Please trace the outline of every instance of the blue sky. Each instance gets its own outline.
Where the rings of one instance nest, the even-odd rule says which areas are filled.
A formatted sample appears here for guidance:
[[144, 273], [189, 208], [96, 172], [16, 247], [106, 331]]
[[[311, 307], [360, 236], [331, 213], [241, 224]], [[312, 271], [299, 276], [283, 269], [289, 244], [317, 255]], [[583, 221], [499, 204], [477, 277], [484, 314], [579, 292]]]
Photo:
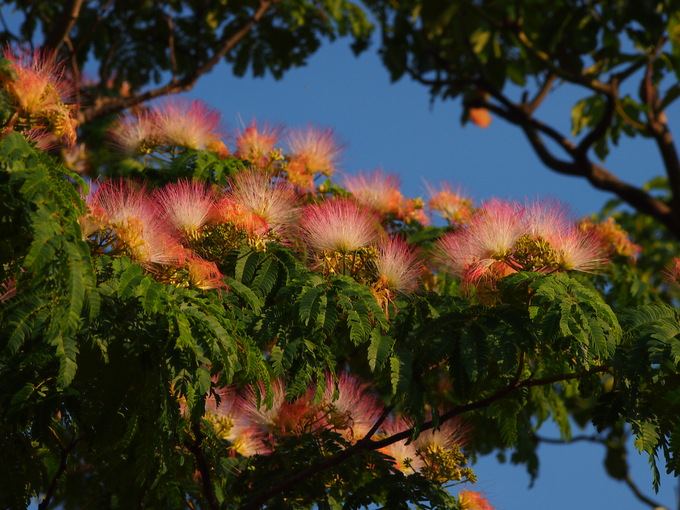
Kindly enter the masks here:
[[[554, 197], [570, 204], [578, 216], [598, 211], [610, 195], [594, 190], [584, 180], [557, 175], [542, 166], [519, 130], [496, 118], [487, 130], [471, 125], [460, 127], [460, 105], [453, 102], [430, 104], [427, 89], [407, 79], [392, 85], [374, 50], [356, 58], [352, 55], [347, 41], [323, 45], [306, 66], [291, 71], [279, 82], [272, 79], [234, 78], [224, 64], [202, 79], [187, 96], [203, 100], [220, 111], [227, 128], [235, 129], [253, 119], [293, 127], [311, 124], [331, 127], [347, 146], [341, 162], [341, 172], [352, 173], [380, 168], [399, 174], [402, 180], [402, 192], [409, 197], [426, 196], [425, 182], [435, 185], [443, 179], [460, 186], [477, 200], [500, 197], [522, 200], [526, 197]], [[494, 456], [482, 457], [475, 467], [479, 482], [473, 488], [484, 492], [498, 510], [570, 510], [574, 508], [639, 510], [650, 508], [635, 499], [625, 485], [608, 477], [603, 469], [604, 447], [585, 443], [567, 446], [541, 445], [541, 474], [533, 489], [528, 488], [530, 480], [523, 467], [499, 465]], [[648, 140], [625, 140], [607, 159], [607, 167], [622, 178], [639, 185], [662, 173], [661, 160]], [[676, 481], [666, 475], [660, 493], [654, 496], [651, 486], [652, 479], [646, 456], [637, 455], [631, 443], [629, 457], [633, 477], [644, 493], [670, 508], [674, 508]], [[554, 124], [568, 134], [570, 130], [569, 109], [584, 93], [572, 90], [563, 97], [551, 98], [539, 112], [539, 117]], [[558, 438], [556, 428], [548, 423], [544, 436]]]

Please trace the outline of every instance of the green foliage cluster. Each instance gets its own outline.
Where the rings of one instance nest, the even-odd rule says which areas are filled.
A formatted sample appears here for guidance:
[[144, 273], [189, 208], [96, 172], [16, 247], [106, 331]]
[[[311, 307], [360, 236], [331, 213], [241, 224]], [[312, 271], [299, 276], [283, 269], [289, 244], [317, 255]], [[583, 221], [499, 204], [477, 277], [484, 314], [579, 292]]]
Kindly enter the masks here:
[[[595, 423], [604, 436], [625, 437], [625, 423], [631, 426], [638, 449], [671, 473], [679, 473], [680, 397], [680, 324], [677, 310], [653, 293], [620, 305], [637, 273], [627, 258], [614, 265], [629, 268], [630, 279], [603, 283], [605, 276], [517, 273], [501, 280], [497, 305], [486, 307], [443, 280], [431, 290], [394, 298], [389, 317], [369, 286], [343, 275], [325, 275], [310, 269], [290, 247], [269, 243], [265, 251], [244, 245], [226, 254], [221, 266], [227, 288], [202, 290], [159, 281], [143, 265], [104, 253], [93, 257], [80, 231], [85, 182], [46, 154], [32, 148], [20, 134], [12, 133], [2, 138], [2, 281], [14, 281], [16, 295], [3, 298], [0, 308], [0, 406], [1, 506], [23, 508], [37, 496], [42, 507], [189, 508], [362, 508], [377, 502], [391, 508], [458, 508], [460, 502], [436, 478], [400, 472], [381, 448], [461, 416], [473, 431], [468, 454], [512, 451], [512, 462], [524, 463], [535, 477], [538, 469], [536, 429], [553, 418], [568, 439], [572, 420]], [[348, 370], [370, 382], [390, 412], [413, 420], [414, 427], [392, 436], [350, 442], [332, 429], [281, 438], [271, 455], [242, 456], [234, 453], [204, 417], [207, 397], [217, 388], [257, 383], [264, 407], [272, 404], [274, 380], [281, 379], [291, 401], [312, 389], [319, 400], [325, 391], [326, 374]], [[240, 169], [236, 162], [218, 164], [208, 153], [180, 152], [164, 176], [149, 169], [149, 182], [194, 174], [219, 180]], [[419, 229], [408, 225], [411, 238], [428, 244], [438, 228]]]

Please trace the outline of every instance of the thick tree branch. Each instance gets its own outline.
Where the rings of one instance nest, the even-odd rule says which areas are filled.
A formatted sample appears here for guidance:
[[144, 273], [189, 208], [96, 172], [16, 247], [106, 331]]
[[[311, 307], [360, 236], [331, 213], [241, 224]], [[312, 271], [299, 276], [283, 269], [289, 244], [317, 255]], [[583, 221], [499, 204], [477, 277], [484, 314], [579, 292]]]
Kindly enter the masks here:
[[70, 0], [65, 6], [63, 11], [58, 19], [52, 23], [52, 29], [45, 39], [43, 46], [52, 50], [55, 56], [61, 45], [66, 41], [71, 30], [79, 17], [81, 8], [83, 4], [83, 0]]
[[206, 460], [201, 447], [203, 436], [198, 423], [193, 423], [192, 428], [195, 437], [194, 441], [187, 441], [185, 445], [195, 458], [197, 468], [200, 474], [203, 487], [203, 491], [210, 509], [213, 510], [219, 510], [219, 504], [213, 490], [212, 485], [209, 466]]
[[50, 426], [50, 429], [60, 449], [60, 461], [59, 466], [53, 477], [49, 487], [46, 492], [41, 502], [38, 506], [38, 510], [46, 510], [49, 506], [52, 498], [57, 488], [59, 480], [66, 470], [69, 456], [82, 437], [73, 438], [67, 446], [63, 445], [56, 432]]
[[656, 143], [662, 158], [671, 189], [674, 207], [677, 207], [680, 202], [680, 159], [671, 134], [664, 111], [660, 109], [660, 101], [658, 93], [658, 89], [653, 82], [653, 64], [651, 61], [647, 66], [643, 80], [640, 89], [642, 101], [647, 105], [646, 115], [647, 117], [647, 126]]
[[611, 126], [616, 112], [616, 108], [618, 101], [618, 84], [615, 79], [610, 82], [611, 93], [605, 95], [606, 101], [605, 109], [600, 119], [597, 123], [584, 137], [577, 147], [578, 158], [587, 160], [587, 153], [594, 144], [606, 136], [607, 129]]
[[[372, 440], [370, 433], [353, 445], [332, 456], [328, 457], [316, 462], [283, 481], [272, 486], [267, 489], [245, 506], [241, 510], [255, 510], [263, 507], [268, 500], [312, 476], [322, 471], [338, 465], [354, 455], [367, 451], [374, 451], [392, 444], [410, 438], [416, 429], [412, 427], [389, 437], [379, 440]], [[470, 411], [483, 408], [521, 388], [550, 385], [562, 381], [581, 378], [600, 373], [608, 372], [610, 367], [600, 366], [589, 370], [568, 374], [561, 374], [544, 378], [520, 380], [516, 377], [506, 386], [488, 397], [472, 403], [457, 406], [439, 416], [438, 424]], [[423, 423], [419, 429], [422, 432], [433, 428], [436, 423], [432, 420]], [[375, 431], [387, 416], [384, 412], [380, 419], [371, 430]], [[519, 374], [524, 364], [520, 363]]]
[[106, 115], [113, 114], [161, 96], [191, 90], [202, 75], [208, 72], [231, 50], [239, 43], [262, 18], [276, 0], [261, 0], [259, 8], [253, 14], [232, 36], [225, 40], [216, 52], [204, 63], [190, 74], [180, 79], [173, 78], [166, 85], [127, 97], [105, 98], [97, 107], [80, 112], [78, 121], [83, 124]]
[[545, 99], [549, 93], [553, 84], [557, 78], [557, 75], [553, 73], [548, 73], [541, 87], [537, 93], [531, 101], [522, 103], [522, 107], [525, 112], [530, 115], [540, 106]]
[[[549, 168], [564, 175], [584, 177], [597, 189], [614, 193], [625, 202], [632, 206], [639, 211], [655, 218], [666, 226], [671, 232], [680, 237], [680, 219], [674, 208], [658, 200], [642, 189], [629, 184], [621, 180], [603, 167], [591, 161], [570, 141], [553, 128], [536, 120], [502, 95], [493, 95], [502, 102], [503, 106], [497, 105], [487, 100], [479, 99], [471, 103], [475, 106], [488, 108], [491, 112], [522, 128], [529, 142], [543, 164]], [[570, 156], [571, 160], [560, 159], [553, 154], [541, 138], [541, 134], [548, 136], [553, 140]]]

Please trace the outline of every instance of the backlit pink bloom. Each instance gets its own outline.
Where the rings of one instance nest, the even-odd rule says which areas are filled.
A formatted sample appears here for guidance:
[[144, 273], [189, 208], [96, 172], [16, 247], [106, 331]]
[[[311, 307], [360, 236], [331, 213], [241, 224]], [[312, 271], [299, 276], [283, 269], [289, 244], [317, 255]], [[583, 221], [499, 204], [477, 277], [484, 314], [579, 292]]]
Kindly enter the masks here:
[[391, 174], [386, 174], [382, 169], [378, 169], [369, 174], [365, 174], [362, 172], [355, 176], [345, 176], [344, 180], [344, 184], [346, 188], [354, 197], [358, 202], [381, 214], [398, 214], [403, 200], [403, 196], [399, 190], [401, 184], [398, 176]]
[[430, 220], [427, 215], [424, 209], [424, 205], [421, 198], [417, 198], [413, 199], [407, 199], [402, 202], [398, 215], [405, 223], [412, 223], [414, 222], [419, 223], [423, 226], [426, 226], [430, 224]]
[[463, 279], [463, 283], [467, 285], [472, 284], [484, 278], [492, 272], [495, 264], [504, 263], [511, 257], [516, 242], [526, 231], [526, 226], [522, 218], [523, 211], [519, 205], [493, 199], [483, 205], [480, 211], [466, 226], [446, 235], [436, 243], [437, 257], [440, 264], [450, 271]]
[[167, 232], [167, 224], [160, 219], [157, 207], [146, 195], [145, 187], [137, 187], [127, 181], [105, 181], [100, 184], [96, 192], [87, 199], [95, 223], [99, 223], [103, 228], [113, 231], [120, 244], [119, 248], [136, 262], [151, 264], [176, 265], [181, 263], [184, 256], [184, 250], [177, 240]]
[[155, 117], [148, 110], [141, 110], [134, 113], [128, 113], [118, 118], [108, 130], [108, 135], [112, 146], [125, 155], [131, 156], [140, 153], [145, 153], [152, 152], [156, 146], [161, 143], [157, 129]]
[[458, 495], [459, 506], [460, 510], [494, 510], [494, 509], [485, 497], [478, 492], [466, 490], [461, 490]]
[[219, 270], [216, 264], [213, 262], [205, 260], [195, 255], [187, 255], [186, 265], [189, 275], [189, 284], [193, 287], [205, 290], [210, 289], [224, 289], [228, 288], [227, 284], [222, 281], [223, 275]]
[[16, 108], [20, 119], [26, 121], [34, 127], [41, 124], [63, 140], [72, 145], [76, 140], [76, 122], [72, 115], [73, 109], [65, 103], [70, 100], [72, 85], [65, 77], [61, 64], [55, 62], [54, 55], [40, 50], [16, 49], [6, 47], [2, 55], [12, 63], [14, 73], [0, 74], [0, 83], [6, 92], [11, 105]]
[[245, 130], [239, 131], [236, 135], [236, 151], [235, 156], [248, 161], [259, 166], [264, 166], [271, 151], [274, 150], [283, 130], [280, 126], [273, 127], [266, 124], [259, 128], [254, 121]]
[[182, 180], [168, 185], [154, 192], [154, 196], [167, 220], [180, 232], [189, 236], [197, 231], [208, 222], [214, 206], [216, 202], [216, 198], [210, 187], [204, 183], [197, 181]]
[[368, 386], [357, 378], [343, 371], [337, 381], [337, 397], [333, 399], [336, 387], [331, 376], [327, 378], [322, 404], [327, 410], [325, 421], [326, 425], [340, 432], [349, 442], [354, 442], [366, 436], [378, 419], [383, 409], [381, 402], [370, 392]]
[[462, 195], [460, 188], [456, 189], [448, 182], [442, 182], [437, 190], [428, 185], [427, 188], [430, 195], [430, 199], [427, 204], [432, 210], [438, 213], [451, 224], [458, 224], [468, 222], [471, 218], [474, 212], [472, 205], [472, 201]]
[[397, 236], [382, 242], [378, 247], [378, 256], [375, 262], [377, 276], [383, 283], [385, 287], [394, 292], [409, 293], [417, 289], [423, 266], [418, 249], [409, 245], [403, 237]]
[[239, 205], [248, 211], [257, 215], [265, 220], [270, 230], [281, 238], [285, 240], [288, 233], [300, 215], [301, 211], [299, 205], [299, 194], [293, 187], [283, 181], [273, 182], [271, 176], [266, 172], [253, 169], [237, 173], [232, 180], [230, 189], [227, 194], [227, 198]]
[[629, 237], [627, 232], [618, 225], [613, 217], [609, 217], [604, 220], [599, 222], [595, 222], [589, 218], [583, 218], [578, 221], [578, 228], [586, 232], [593, 232], [601, 241], [604, 245], [609, 247], [612, 252], [624, 257], [628, 257], [631, 261], [635, 261], [642, 252], [642, 247], [634, 243]]
[[[414, 442], [404, 439], [380, 449], [379, 451], [393, 458], [395, 468], [400, 471], [408, 475], [421, 470], [425, 465], [423, 460], [418, 454], [418, 450]], [[395, 421], [388, 421], [383, 428], [384, 434], [389, 437], [413, 427], [413, 424], [409, 419], [401, 418]]]
[[246, 232], [249, 237], [263, 237], [267, 235], [269, 231], [269, 227], [266, 220], [257, 214], [249, 210], [241, 204], [237, 203], [229, 197], [224, 197], [217, 202], [212, 211], [211, 220], [216, 223], [229, 223]]
[[601, 267], [605, 259], [603, 242], [592, 232], [587, 232], [579, 228], [576, 221], [568, 207], [553, 200], [531, 202], [526, 208], [525, 218], [529, 235], [534, 239], [541, 239], [547, 241], [550, 245], [545, 249], [554, 252], [545, 256], [546, 260], [554, 258], [545, 268], [537, 267], [529, 269], [536, 270], [544, 270], [548, 272], [556, 270], [568, 270], [591, 271]]
[[468, 442], [470, 438], [470, 428], [464, 424], [460, 419], [455, 418], [444, 421], [438, 429], [431, 429], [423, 431], [413, 443], [419, 451], [425, 451], [429, 448], [437, 448], [443, 450], [449, 450], [456, 446], [463, 448]]
[[378, 236], [378, 224], [372, 213], [363, 207], [348, 199], [334, 199], [307, 206], [301, 218], [301, 230], [308, 245], [316, 251], [336, 251], [342, 253], [351, 252], [367, 246], [374, 242]]
[[331, 128], [322, 129], [309, 126], [307, 129], [290, 132], [289, 138], [290, 160], [286, 169], [287, 177], [292, 184], [306, 190], [314, 190], [314, 178], [316, 174], [330, 175], [334, 173], [342, 147], [335, 139]]
[[177, 98], [172, 98], [152, 106], [153, 117], [161, 139], [165, 145], [183, 147], [196, 150], [209, 149], [219, 141], [220, 116], [218, 112], [209, 108], [206, 104], [198, 100], [191, 101]]
[[[254, 388], [249, 386], [239, 398], [239, 405], [248, 421], [255, 427], [264, 432], [274, 436], [294, 435], [311, 431], [317, 420], [316, 411], [311, 404], [311, 393], [289, 403], [285, 398], [285, 390], [283, 381], [276, 380], [272, 382], [273, 390], [273, 403], [269, 408], [263, 402], [259, 402]], [[260, 385], [260, 394], [264, 396], [264, 387]]]
[[266, 442], [266, 434], [249, 422], [247, 414], [242, 407], [235, 390], [231, 388], [221, 388], [216, 391], [219, 398], [219, 405], [215, 396], [211, 395], [206, 399], [206, 413], [205, 418], [212, 426], [216, 436], [230, 442], [232, 450], [240, 455], [248, 457], [258, 454], [263, 455], [271, 453], [271, 449]]

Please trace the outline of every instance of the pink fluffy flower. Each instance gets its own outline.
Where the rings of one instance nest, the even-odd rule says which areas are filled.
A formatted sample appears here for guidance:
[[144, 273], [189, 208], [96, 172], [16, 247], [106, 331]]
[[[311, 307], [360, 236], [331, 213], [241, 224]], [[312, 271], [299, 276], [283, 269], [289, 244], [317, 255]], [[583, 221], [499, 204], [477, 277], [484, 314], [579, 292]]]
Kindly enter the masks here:
[[341, 152], [343, 147], [335, 139], [331, 128], [322, 129], [311, 126], [304, 130], [297, 130], [290, 133], [289, 138], [290, 159], [286, 169], [287, 177], [291, 184], [302, 189], [310, 191], [314, 189], [314, 179], [317, 174], [330, 175], [334, 173]]
[[59, 63], [55, 63], [54, 55], [40, 50], [16, 49], [6, 47], [2, 55], [11, 62], [14, 73], [1, 73], [0, 78], [0, 83], [6, 92], [10, 103], [16, 108], [20, 118], [34, 124], [49, 126], [49, 130], [57, 136], [70, 144], [74, 144], [76, 137], [76, 122], [72, 114], [73, 108], [66, 104], [70, 99], [72, 88], [71, 82], [67, 80]]
[[[406, 439], [391, 444], [378, 450], [394, 459], [394, 467], [398, 470], [406, 474], [412, 474], [421, 470], [425, 465], [422, 458], [418, 454], [418, 450], [414, 442], [410, 442]], [[401, 419], [388, 421], [383, 428], [384, 434], [388, 437], [409, 429], [414, 425], [411, 421], [404, 418], [399, 418]]]
[[205, 418], [212, 426], [216, 436], [231, 443], [232, 450], [241, 455], [248, 457], [258, 454], [262, 455], [271, 454], [271, 449], [266, 442], [266, 435], [259, 429], [251, 424], [241, 402], [234, 389], [230, 388], [221, 388], [216, 391], [219, 400], [212, 395], [206, 399], [206, 413]]
[[220, 126], [220, 114], [201, 101], [197, 100], [192, 101], [174, 98], [170, 98], [152, 107], [153, 114], [160, 137], [166, 145], [183, 147], [198, 150], [209, 148], [219, 141], [218, 131]]
[[488, 501], [483, 495], [478, 492], [466, 490], [461, 490], [458, 495], [459, 506], [460, 510], [494, 510], [493, 506]]
[[221, 280], [224, 276], [219, 270], [216, 264], [213, 262], [205, 260], [192, 254], [187, 256], [186, 265], [189, 276], [189, 284], [193, 287], [205, 290], [210, 289], [225, 289], [229, 286]]
[[350, 442], [354, 442], [366, 436], [381, 414], [383, 407], [380, 401], [370, 393], [368, 386], [357, 378], [347, 373], [343, 372], [337, 380], [337, 395], [334, 399], [335, 385], [331, 376], [327, 377], [326, 388], [323, 397], [322, 405], [327, 409], [325, 423], [339, 432]]
[[502, 263], [511, 256], [516, 242], [526, 231], [526, 226], [523, 221], [523, 210], [519, 205], [494, 199], [483, 205], [480, 212], [466, 226], [446, 235], [436, 243], [438, 261], [447, 269], [462, 278], [464, 284], [469, 285], [487, 277], [494, 271], [494, 264]]
[[307, 172], [312, 174], [318, 172], [326, 175], [330, 175], [335, 171], [339, 156], [343, 148], [336, 140], [332, 129], [328, 128], [323, 129], [311, 126], [305, 129], [292, 131], [289, 136], [289, 146], [292, 160], [298, 160], [303, 163]]
[[140, 153], [145, 153], [153, 151], [154, 147], [161, 143], [158, 133], [154, 116], [149, 112], [145, 110], [141, 110], [135, 113], [129, 113], [118, 118], [111, 126], [108, 131], [108, 134], [111, 145], [117, 150], [125, 155], [130, 156]]
[[167, 232], [167, 224], [160, 219], [156, 205], [148, 198], [144, 187], [136, 187], [130, 182], [122, 180], [118, 181], [105, 181], [100, 184], [96, 192], [88, 198], [88, 203], [94, 223], [114, 232], [122, 251], [137, 262], [148, 264], [179, 265], [185, 255], [183, 249], [177, 240]]
[[377, 222], [370, 211], [348, 199], [334, 199], [307, 206], [301, 218], [301, 230], [308, 245], [316, 251], [334, 251], [342, 253], [351, 252], [367, 246], [374, 242], [378, 236]]
[[553, 200], [546, 200], [542, 201], [535, 201], [527, 205], [525, 217], [527, 224], [527, 231], [532, 238], [545, 240], [549, 245], [548, 250], [552, 251], [553, 262], [544, 268], [531, 268], [548, 272], [556, 270], [566, 270], [593, 271], [600, 267], [605, 260], [603, 243], [595, 234], [579, 228], [575, 218], [568, 207]]
[[185, 235], [191, 235], [207, 223], [209, 219], [216, 201], [216, 197], [210, 188], [204, 183], [196, 181], [182, 180], [165, 186], [154, 193], [154, 197], [158, 203], [167, 221], [173, 225], [177, 230]]
[[[271, 382], [273, 387], [273, 403], [269, 408], [262, 401], [258, 402], [257, 393], [253, 387], [248, 387], [239, 398], [239, 405], [248, 421], [256, 428], [273, 437], [278, 436], [296, 435], [311, 430], [317, 419], [316, 410], [311, 404], [311, 393], [290, 402], [286, 400], [284, 384], [282, 380], [276, 380]], [[259, 393], [264, 396], [264, 388], [261, 384]]]
[[398, 214], [403, 200], [403, 196], [399, 190], [401, 183], [398, 176], [391, 174], [386, 174], [382, 169], [378, 169], [369, 174], [361, 172], [355, 176], [345, 176], [344, 180], [344, 184], [346, 188], [354, 197], [358, 202], [381, 214]]
[[269, 229], [284, 241], [300, 215], [301, 211], [299, 205], [299, 195], [293, 187], [284, 182], [273, 182], [271, 177], [267, 172], [256, 170], [247, 170], [236, 174], [232, 180], [230, 189], [227, 194], [227, 198], [247, 211], [264, 219]]
[[281, 135], [283, 129], [277, 125], [273, 127], [266, 124], [260, 127], [253, 121], [248, 127], [236, 134], [236, 157], [249, 161], [254, 164], [261, 166], [265, 163], [270, 153], [275, 147]]
[[449, 182], [442, 182], [437, 190], [428, 185], [427, 187], [430, 197], [428, 204], [430, 208], [438, 213], [451, 224], [457, 224], [464, 223], [470, 220], [474, 212], [472, 206], [472, 201], [468, 198], [464, 197], [460, 189], [456, 189]]
[[378, 256], [375, 262], [376, 272], [385, 287], [394, 292], [409, 293], [417, 289], [422, 271], [423, 265], [420, 259], [420, 254], [417, 248], [409, 245], [403, 237], [395, 236], [382, 242], [378, 247]]

